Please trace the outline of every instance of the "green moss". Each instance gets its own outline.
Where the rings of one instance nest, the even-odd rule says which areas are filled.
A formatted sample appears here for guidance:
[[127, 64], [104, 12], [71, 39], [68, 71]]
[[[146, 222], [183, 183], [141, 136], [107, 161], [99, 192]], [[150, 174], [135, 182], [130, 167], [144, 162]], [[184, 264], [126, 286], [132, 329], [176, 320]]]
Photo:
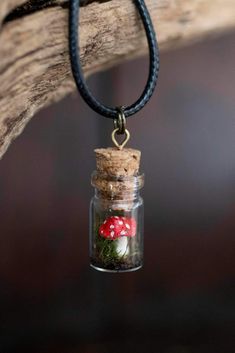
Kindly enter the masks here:
[[116, 240], [112, 240], [106, 239], [102, 237], [97, 233], [96, 238], [96, 246], [97, 254], [99, 258], [104, 264], [105, 266], [111, 263], [119, 261], [120, 259], [116, 250]]

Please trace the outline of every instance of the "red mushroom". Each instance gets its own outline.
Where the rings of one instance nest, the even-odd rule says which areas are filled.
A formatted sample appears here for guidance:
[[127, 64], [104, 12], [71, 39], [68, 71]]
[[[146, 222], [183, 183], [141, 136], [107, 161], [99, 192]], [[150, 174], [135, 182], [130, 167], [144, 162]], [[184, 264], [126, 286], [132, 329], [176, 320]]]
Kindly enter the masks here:
[[131, 237], [135, 236], [136, 232], [136, 222], [134, 218], [130, 218], [119, 216], [111, 216], [105, 220], [99, 228], [99, 235], [107, 239], [114, 240], [116, 239], [124, 236]]

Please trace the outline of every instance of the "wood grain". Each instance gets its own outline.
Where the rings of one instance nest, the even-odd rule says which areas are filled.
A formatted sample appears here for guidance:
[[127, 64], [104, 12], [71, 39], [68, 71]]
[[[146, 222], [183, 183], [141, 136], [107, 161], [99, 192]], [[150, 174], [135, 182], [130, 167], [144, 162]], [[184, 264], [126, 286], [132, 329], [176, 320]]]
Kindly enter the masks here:
[[[68, 0], [32, 0], [27, 2], [23, 0], [1, 0], [0, 5], [0, 70], [1, 76], [0, 99], [0, 157], [2, 156], [13, 139], [21, 133], [27, 123], [37, 111], [60, 99], [76, 89], [71, 74], [68, 52]], [[127, 60], [146, 54], [146, 42], [141, 23], [132, 1], [111, 0], [107, 1], [88, 1], [84, 0], [82, 4], [80, 24], [80, 36], [81, 58], [85, 74], [91, 74]], [[173, 48], [180, 45], [185, 45], [208, 36], [231, 30], [235, 27], [235, 0], [196, 0], [192, 1], [184, 0], [145, 0], [150, 12], [157, 32], [160, 46], [162, 50]]]

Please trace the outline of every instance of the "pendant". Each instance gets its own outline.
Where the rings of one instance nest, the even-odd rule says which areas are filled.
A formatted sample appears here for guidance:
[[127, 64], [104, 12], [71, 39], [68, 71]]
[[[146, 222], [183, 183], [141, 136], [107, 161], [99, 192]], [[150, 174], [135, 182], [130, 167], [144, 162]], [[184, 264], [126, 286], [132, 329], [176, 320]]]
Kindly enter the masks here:
[[119, 127], [112, 132], [112, 138], [116, 147], [102, 148], [95, 150], [97, 168], [92, 174], [91, 183], [95, 190], [95, 194], [91, 201], [90, 208], [90, 230], [89, 234], [90, 260], [90, 265], [97, 270], [105, 272], [126, 272], [138, 270], [143, 266], [143, 223], [144, 209], [143, 200], [140, 195], [140, 191], [144, 184], [144, 175], [139, 173], [141, 151], [123, 147], [131, 135], [124, 129], [125, 139], [119, 146], [114, 135], [119, 131]]
[[[77, 88], [85, 102], [97, 113], [114, 121], [114, 129], [112, 135], [112, 140], [115, 146], [114, 148], [100, 149], [95, 149], [97, 169], [92, 173], [91, 182], [95, 190], [95, 194], [91, 201], [90, 207], [89, 238], [90, 263], [93, 268], [106, 272], [123, 272], [134, 271], [142, 267], [143, 263], [143, 200], [140, 195], [140, 191], [144, 184], [144, 175], [139, 172], [140, 159], [141, 153], [137, 150], [125, 147], [131, 135], [126, 128], [126, 118], [138, 113], [148, 102], [152, 96], [157, 83], [159, 71], [159, 52], [155, 33], [152, 21], [144, 0], [138, 0], [134, 2], [138, 11], [145, 30], [149, 51], [149, 72], [147, 82], [141, 95], [134, 103], [125, 107], [110, 107], [103, 104], [94, 97], [84, 79], [80, 57], [78, 22], [79, 18], [80, 0], [70, 0], [69, 13], [69, 48], [71, 67], [73, 75]], [[124, 135], [123, 143], [118, 143], [116, 135]]]

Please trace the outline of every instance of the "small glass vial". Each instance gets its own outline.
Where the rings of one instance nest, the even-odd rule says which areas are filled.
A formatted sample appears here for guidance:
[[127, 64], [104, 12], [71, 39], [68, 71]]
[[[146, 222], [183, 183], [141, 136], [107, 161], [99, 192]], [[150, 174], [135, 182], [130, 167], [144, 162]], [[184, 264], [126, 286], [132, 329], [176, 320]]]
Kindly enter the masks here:
[[[125, 151], [120, 151], [110, 148], [96, 150], [98, 157], [97, 164], [98, 170], [93, 172], [91, 179], [91, 183], [95, 188], [95, 194], [91, 201], [90, 208], [90, 263], [92, 267], [98, 270], [106, 272], [126, 272], [138, 270], [143, 264], [143, 219], [144, 213], [143, 200], [140, 195], [140, 191], [144, 184], [144, 175], [138, 172], [140, 152], [133, 149], [125, 149]], [[107, 161], [102, 160], [107, 151], [112, 152]], [[120, 153], [123, 158], [119, 161]], [[130, 156], [135, 160], [130, 161]], [[120, 168], [116, 165], [120, 163]], [[137, 151], [138, 158], [136, 158]], [[102, 156], [101, 160], [98, 158]]]

